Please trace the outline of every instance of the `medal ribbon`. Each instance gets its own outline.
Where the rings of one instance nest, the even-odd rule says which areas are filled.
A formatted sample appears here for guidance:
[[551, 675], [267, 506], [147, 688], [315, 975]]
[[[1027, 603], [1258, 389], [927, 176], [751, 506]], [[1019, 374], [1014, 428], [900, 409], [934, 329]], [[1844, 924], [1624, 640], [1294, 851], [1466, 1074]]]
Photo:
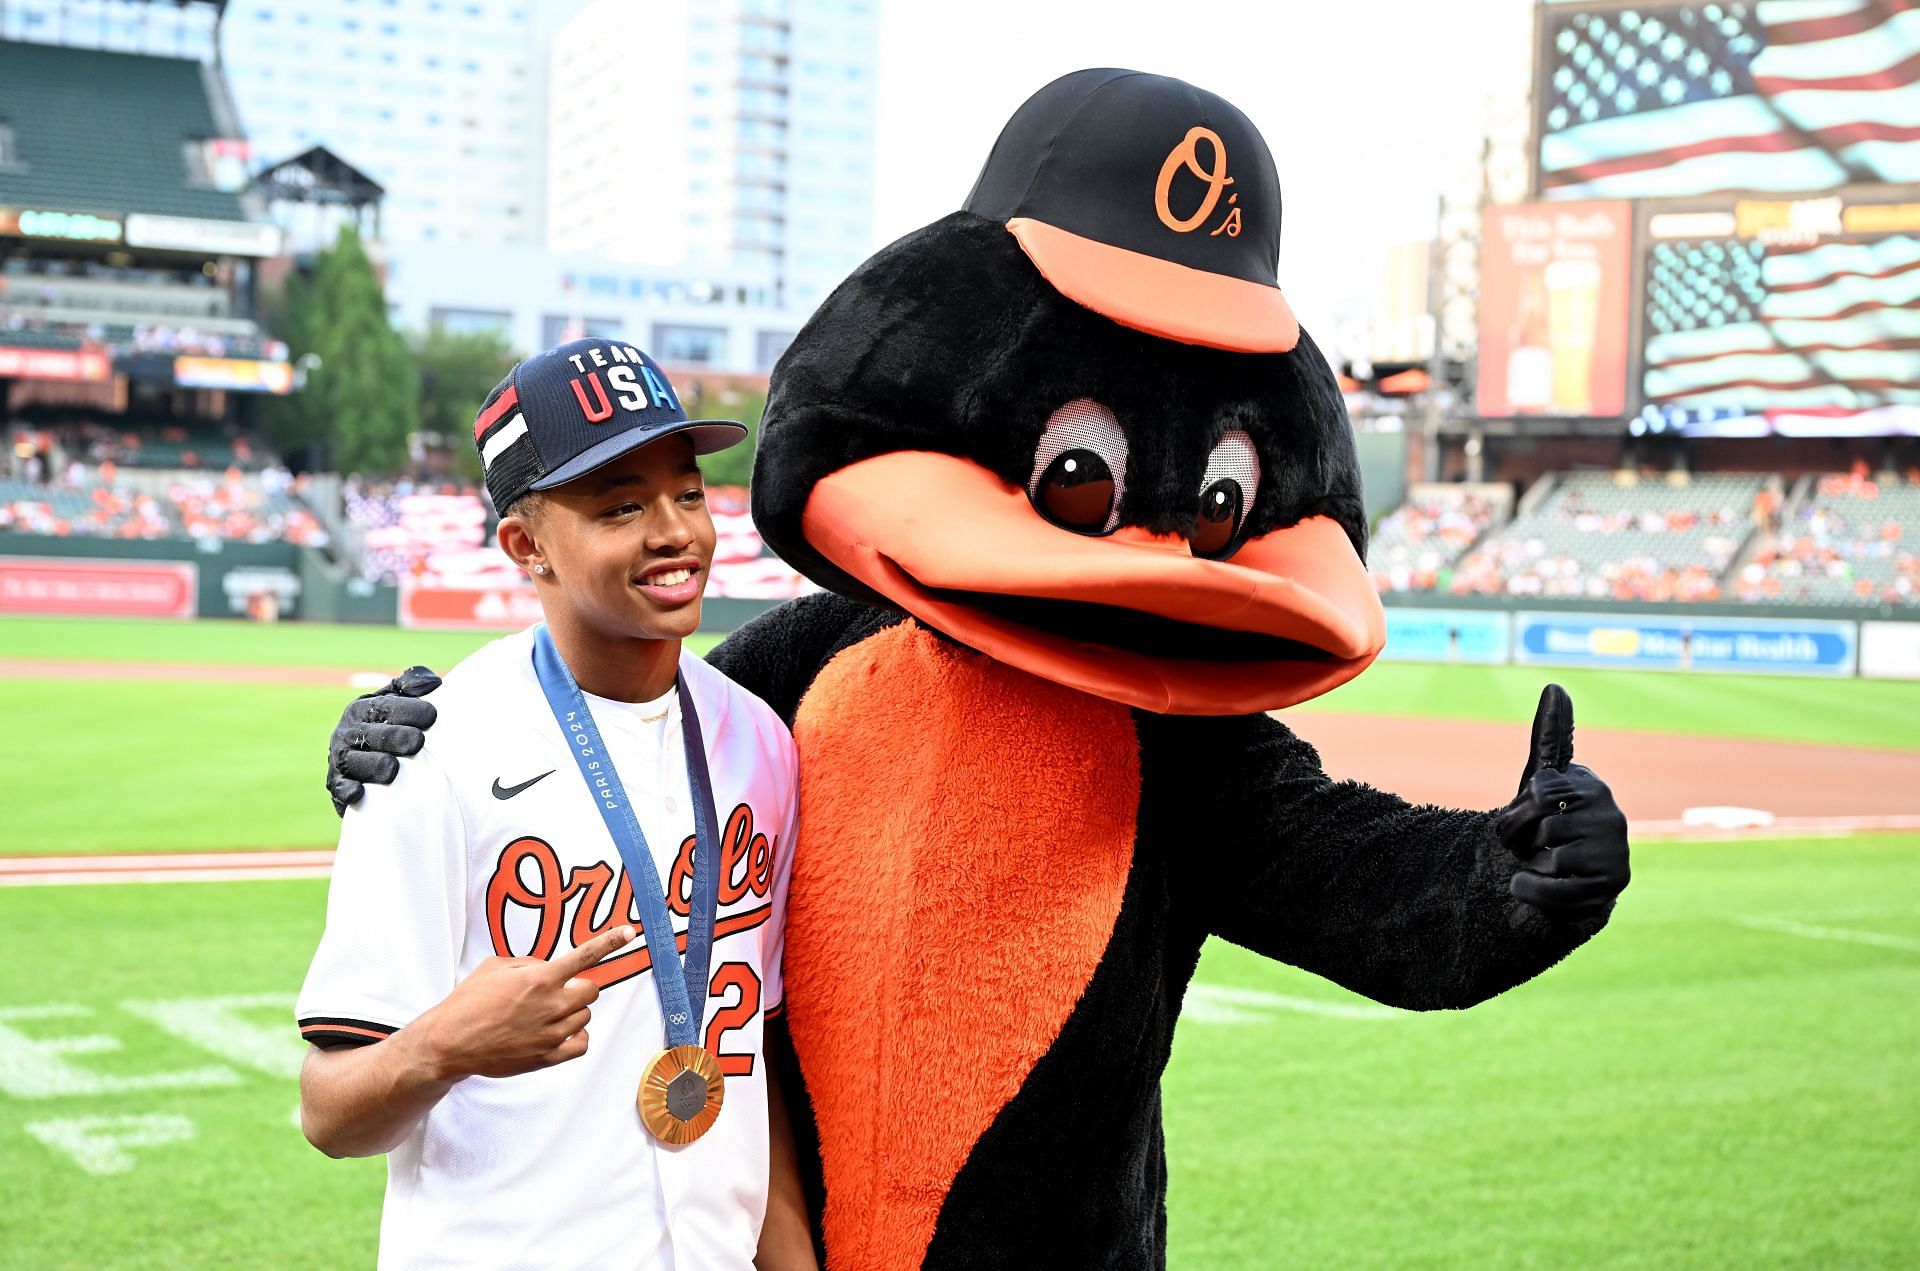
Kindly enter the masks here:
[[638, 925], [649, 949], [669, 1047], [696, 1044], [703, 1016], [718, 894], [718, 840], [710, 778], [698, 716], [684, 675], [677, 677], [676, 688], [682, 715], [682, 732], [696, 832], [692, 895], [684, 961], [678, 954], [665, 895], [649, 847], [582, 692], [554, 646], [546, 625], [537, 627], [532, 660], [544, 694], [623, 861], [640, 915]]

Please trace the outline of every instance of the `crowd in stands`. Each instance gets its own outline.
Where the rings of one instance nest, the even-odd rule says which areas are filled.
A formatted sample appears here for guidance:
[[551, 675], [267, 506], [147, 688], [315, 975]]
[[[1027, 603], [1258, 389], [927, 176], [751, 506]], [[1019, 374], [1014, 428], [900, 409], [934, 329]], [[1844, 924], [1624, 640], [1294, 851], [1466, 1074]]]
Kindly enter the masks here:
[[[362, 575], [377, 582], [435, 586], [488, 588], [520, 585], [521, 574], [493, 544], [491, 506], [477, 487], [465, 481], [417, 481], [367, 482], [349, 477], [343, 491], [346, 522], [357, 531]], [[811, 589], [794, 570], [768, 552], [751, 520], [745, 487], [709, 487], [706, 500], [716, 529], [716, 545], [708, 591], [709, 595], [739, 598], [783, 599]]]
[[280, 542], [319, 547], [328, 543], [328, 534], [313, 511], [301, 499], [301, 483], [279, 468], [252, 479], [235, 468], [219, 476], [185, 474], [158, 487], [133, 487], [111, 461], [91, 469], [76, 460], [55, 481], [45, 481], [29, 468], [22, 479], [0, 480], [0, 530], [53, 536], [122, 539], [193, 538], [259, 543]]
[[1733, 587], [1737, 598], [1748, 603], [1881, 604], [1897, 607], [1920, 607], [1920, 468], [1909, 472], [1903, 480], [1895, 475], [1874, 476], [1863, 462], [1847, 473], [1821, 477], [1807, 498], [1794, 508], [1776, 538], [1745, 563]]
[[52, 321], [14, 311], [0, 318], [0, 343], [62, 348], [99, 348], [115, 356], [142, 354], [182, 355], [274, 361], [287, 361], [288, 347], [282, 342], [246, 333], [202, 331], [190, 325], [146, 324]]
[[37, 448], [57, 447], [64, 454], [96, 465], [113, 464], [130, 467], [196, 469], [218, 471], [236, 467], [245, 470], [259, 469], [270, 457], [264, 447], [243, 434], [222, 438], [175, 423], [144, 427], [96, 422], [78, 422], [35, 430], [39, 435]]
[[1396, 592], [1445, 590], [1443, 579], [1451, 577], [1452, 566], [1465, 551], [1497, 522], [1496, 504], [1486, 493], [1469, 486], [1427, 487], [1415, 491], [1409, 501], [1384, 518], [1373, 535], [1368, 549], [1368, 567], [1378, 591]]
[[1644, 480], [1633, 473], [1565, 476], [1539, 507], [1512, 522], [1461, 559], [1443, 588], [1452, 594], [1574, 598], [1621, 601], [1713, 601], [1722, 597], [1721, 578], [1754, 529], [1777, 505], [1777, 497], [1760, 475], [1678, 476], [1666, 474]]

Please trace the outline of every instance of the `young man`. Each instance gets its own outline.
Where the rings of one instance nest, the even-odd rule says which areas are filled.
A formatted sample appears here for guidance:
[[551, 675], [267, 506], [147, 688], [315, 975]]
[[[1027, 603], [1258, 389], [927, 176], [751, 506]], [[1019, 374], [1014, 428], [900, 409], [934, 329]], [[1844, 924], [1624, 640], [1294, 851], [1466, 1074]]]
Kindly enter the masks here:
[[546, 624], [489, 644], [457, 667], [433, 696], [441, 721], [435, 744], [346, 815], [331, 884], [326, 929], [295, 1011], [311, 1049], [301, 1077], [306, 1137], [330, 1156], [390, 1154], [380, 1258], [382, 1266], [812, 1267], [813, 1255], [784, 1116], [761, 1044], [763, 1018], [781, 1006], [780, 952], [797, 802], [794, 743], [776, 714], [681, 647], [697, 626], [715, 539], [696, 458], [742, 439], [740, 424], [688, 420], [662, 372], [634, 346], [586, 338], [521, 363], [488, 399], [475, 424], [502, 549], [534, 578]]

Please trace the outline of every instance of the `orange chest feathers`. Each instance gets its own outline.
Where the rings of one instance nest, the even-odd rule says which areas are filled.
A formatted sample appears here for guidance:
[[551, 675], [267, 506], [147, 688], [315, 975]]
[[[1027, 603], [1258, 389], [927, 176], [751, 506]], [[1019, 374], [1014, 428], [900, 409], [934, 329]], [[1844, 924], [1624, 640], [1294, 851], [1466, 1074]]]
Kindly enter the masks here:
[[800, 829], [792, 870], [784, 964], [790, 1027], [818, 1127], [827, 1196], [824, 1233], [835, 1270], [919, 1265], [942, 1202], [969, 1151], [1056, 1038], [1107, 948], [1131, 866], [1140, 778], [1137, 734], [1125, 708], [1044, 681], [952, 646], [909, 622], [848, 649], [822, 670], [799, 709], [794, 731], [802, 762]]

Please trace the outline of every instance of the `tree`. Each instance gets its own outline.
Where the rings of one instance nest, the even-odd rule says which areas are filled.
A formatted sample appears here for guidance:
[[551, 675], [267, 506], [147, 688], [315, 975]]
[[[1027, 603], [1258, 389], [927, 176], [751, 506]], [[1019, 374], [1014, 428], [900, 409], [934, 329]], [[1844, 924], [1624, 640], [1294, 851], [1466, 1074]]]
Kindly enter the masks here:
[[483, 474], [478, 454], [471, 442], [474, 417], [486, 397], [518, 360], [504, 335], [493, 331], [457, 333], [436, 326], [411, 338], [411, 353], [420, 384], [420, 430], [427, 443], [442, 446], [452, 456], [455, 470], [475, 480]]
[[707, 486], [747, 485], [750, 479], [760, 423], [766, 404], [765, 394], [751, 389], [733, 387], [710, 389], [696, 380], [682, 401], [690, 417], [737, 421], [748, 428], [748, 436], [732, 448], [702, 458], [701, 465]]
[[344, 225], [334, 246], [317, 256], [310, 281], [290, 279], [275, 308], [280, 329], [295, 357], [307, 367], [304, 387], [272, 413], [268, 424], [281, 448], [307, 447], [315, 465], [322, 461], [315, 448], [329, 450], [328, 463], [341, 470], [383, 475], [402, 469], [408, 460], [408, 438], [418, 425], [419, 381], [403, 338], [390, 326], [382, 287], [354, 228]]

